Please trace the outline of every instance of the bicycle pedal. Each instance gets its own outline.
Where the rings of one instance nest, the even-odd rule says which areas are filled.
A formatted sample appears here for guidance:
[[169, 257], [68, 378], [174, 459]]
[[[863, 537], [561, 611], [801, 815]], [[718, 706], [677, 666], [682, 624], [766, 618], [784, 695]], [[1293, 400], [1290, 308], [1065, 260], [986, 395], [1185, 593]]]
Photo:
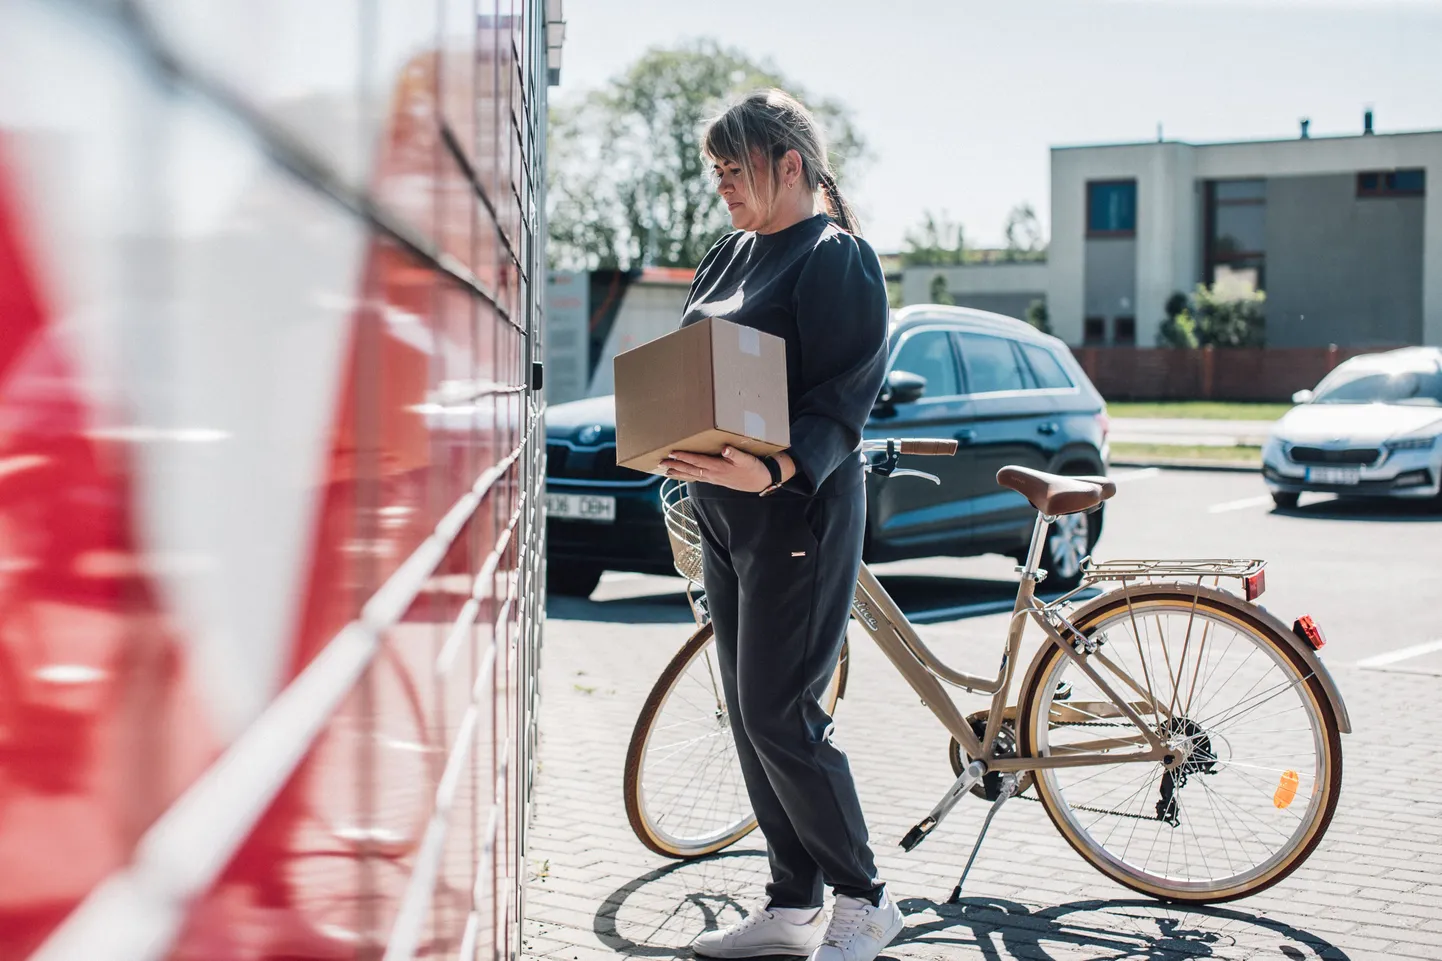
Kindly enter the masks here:
[[927, 837], [936, 826], [938, 822], [931, 818], [927, 818], [910, 829], [900, 842], [900, 846], [907, 852], [911, 851]]

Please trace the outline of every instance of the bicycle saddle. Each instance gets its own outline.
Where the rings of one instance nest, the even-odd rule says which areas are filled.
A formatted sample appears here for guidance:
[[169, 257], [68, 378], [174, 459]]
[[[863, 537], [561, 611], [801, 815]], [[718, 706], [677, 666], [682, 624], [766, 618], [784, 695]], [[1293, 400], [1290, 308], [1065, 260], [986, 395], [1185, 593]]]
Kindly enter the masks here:
[[1116, 491], [1115, 482], [1101, 476], [1067, 476], [1052, 474], [1017, 466], [1005, 466], [997, 473], [997, 484], [1021, 493], [1042, 514], [1053, 516], [1076, 513], [1088, 510], [1113, 496]]

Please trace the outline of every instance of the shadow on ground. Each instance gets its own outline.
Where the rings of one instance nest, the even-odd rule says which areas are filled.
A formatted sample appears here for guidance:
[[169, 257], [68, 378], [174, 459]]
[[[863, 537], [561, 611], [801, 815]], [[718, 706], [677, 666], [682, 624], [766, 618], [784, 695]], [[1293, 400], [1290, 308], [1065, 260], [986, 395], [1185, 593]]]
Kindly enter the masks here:
[[[907, 574], [882, 575], [878, 579], [907, 614], [925, 622], [959, 620], [1009, 608], [1017, 593], [1017, 581]], [[551, 619], [596, 621], [614, 623], [693, 623], [692, 614], [679, 579], [674, 579], [674, 586], [665, 581], [658, 581], [655, 591], [630, 596], [593, 599], [551, 594], [547, 602], [547, 616]]]
[[1283, 516], [1322, 520], [1351, 521], [1364, 521], [1384, 523], [1442, 523], [1442, 503], [1423, 500], [1408, 500], [1397, 498], [1352, 498], [1338, 497], [1303, 504], [1295, 508], [1276, 508], [1272, 513]]
[[[1243, 958], [1256, 956], [1348, 961], [1348, 955], [1322, 937], [1265, 915], [1235, 908], [1174, 906], [1147, 899], [1076, 901], [1050, 907], [1031, 906], [1010, 900], [972, 897], [955, 904], [941, 904], [926, 898], [907, 898], [898, 902], [909, 924], [885, 959], [918, 954], [943, 958], [964, 950], [979, 951], [985, 958], [1042, 961], [1085, 958], [1162, 960], [1197, 958]], [[752, 897], [763, 885], [767, 862], [762, 851], [746, 850], [663, 866], [622, 885], [605, 898], [594, 915], [593, 931], [603, 945], [623, 956], [643, 958], [692, 957], [686, 945], [699, 932], [735, 923], [746, 911], [738, 897]]]

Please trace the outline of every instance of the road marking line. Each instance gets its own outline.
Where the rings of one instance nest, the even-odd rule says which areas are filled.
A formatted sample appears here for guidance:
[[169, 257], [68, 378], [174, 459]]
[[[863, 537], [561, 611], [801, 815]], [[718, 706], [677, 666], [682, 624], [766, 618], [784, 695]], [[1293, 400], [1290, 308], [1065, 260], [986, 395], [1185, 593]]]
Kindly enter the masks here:
[[1246, 509], [1266, 505], [1272, 505], [1271, 495], [1267, 494], [1213, 505], [1208, 508], [1208, 513], [1215, 514]]
[[1361, 660], [1357, 662], [1357, 667], [1373, 668], [1392, 664], [1442, 650], [1442, 638], [1420, 643]]
[[1161, 469], [1157, 467], [1147, 467], [1110, 474], [1108, 478], [1115, 482], [1122, 482], [1147, 479], [1161, 474]]

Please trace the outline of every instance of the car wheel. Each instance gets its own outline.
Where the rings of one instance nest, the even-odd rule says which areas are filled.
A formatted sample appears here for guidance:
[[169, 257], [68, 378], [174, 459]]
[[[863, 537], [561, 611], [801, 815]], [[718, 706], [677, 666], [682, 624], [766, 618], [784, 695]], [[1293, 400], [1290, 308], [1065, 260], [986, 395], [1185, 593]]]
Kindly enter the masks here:
[[1275, 491], [1270, 494], [1274, 504], [1277, 509], [1288, 510], [1298, 508], [1300, 493], [1292, 492]]
[[549, 592], [553, 594], [583, 597], [588, 597], [596, 588], [603, 572], [601, 568], [590, 565], [551, 562], [548, 567], [547, 576], [547, 587]]
[[1083, 512], [1059, 516], [1050, 527], [1043, 553], [1042, 566], [1048, 573], [1046, 584], [1050, 590], [1071, 591], [1080, 584], [1082, 575], [1082, 562], [1089, 554], [1094, 542], [1092, 535], [1092, 515]]

